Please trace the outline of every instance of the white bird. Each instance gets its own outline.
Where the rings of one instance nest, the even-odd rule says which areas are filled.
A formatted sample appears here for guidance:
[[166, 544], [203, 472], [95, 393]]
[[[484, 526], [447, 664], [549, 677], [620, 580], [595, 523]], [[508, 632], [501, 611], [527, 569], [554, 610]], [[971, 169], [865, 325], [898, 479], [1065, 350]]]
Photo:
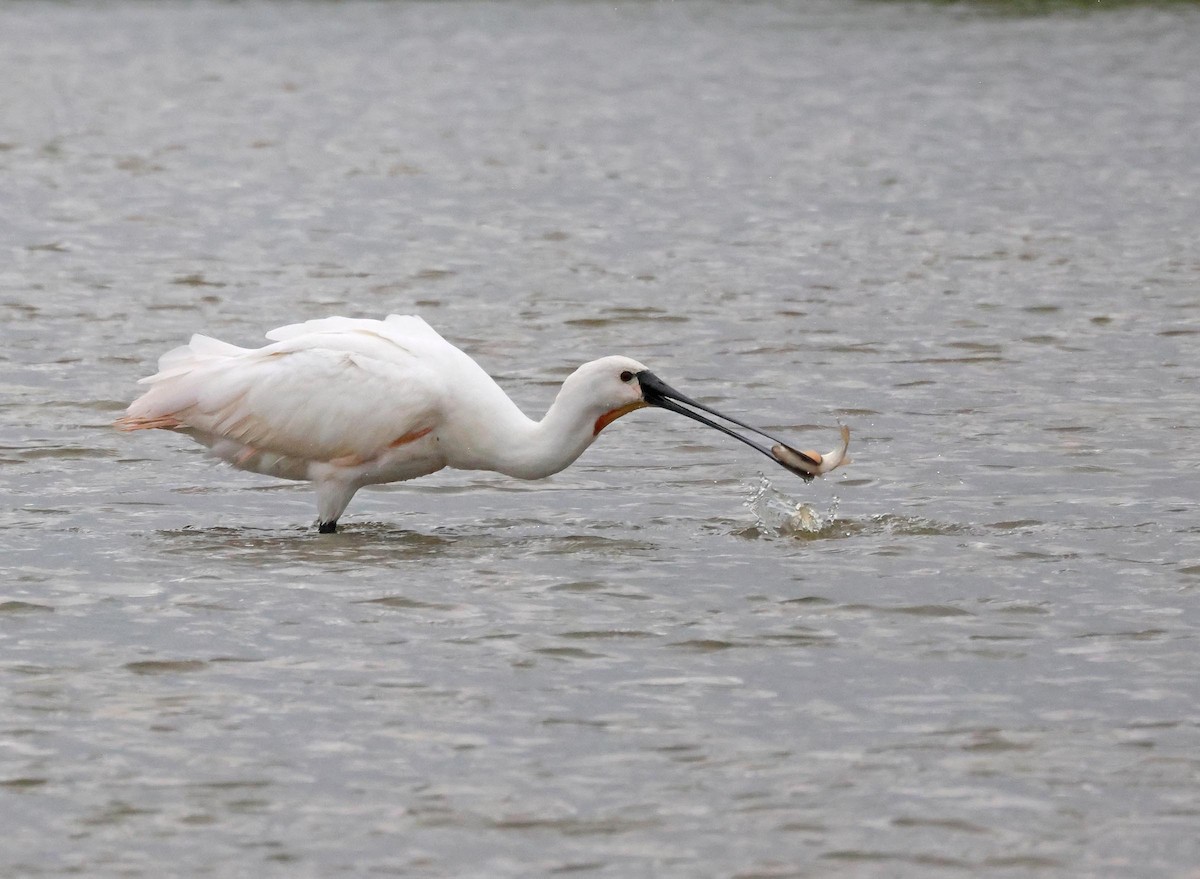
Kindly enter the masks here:
[[695, 411], [703, 411], [765, 437], [769, 435], [707, 407], [668, 387], [642, 364], [627, 357], [609, 356], [585, 364], [568, 376], [542, 421], [529, 420], [480, 366], [417, 316], [389, 315], [384, 321], [333, 317], [285, 326], [266, 333], [273, 344], [251, 350], [198, 334], [159, 359], [159, 372], [140, 381], [150, 386], [114, 425], [124, 431], [159, 428], [186, 434], [238, 469], [294, 480], [310, 480], [316, 484], [319, 532], [331, 533], [356, 491], [364, 486], [413, 479], [445, 468], [491, 470], [530, 481], [548, 476], [572, 464], [610, 422], [638, 408], [654, 406], [678, 412], [739, 439], [807, 480], [849, 462], [845, 427], [842, 448], [825, 455], [797, 451], [778, 440], [772, 451]]

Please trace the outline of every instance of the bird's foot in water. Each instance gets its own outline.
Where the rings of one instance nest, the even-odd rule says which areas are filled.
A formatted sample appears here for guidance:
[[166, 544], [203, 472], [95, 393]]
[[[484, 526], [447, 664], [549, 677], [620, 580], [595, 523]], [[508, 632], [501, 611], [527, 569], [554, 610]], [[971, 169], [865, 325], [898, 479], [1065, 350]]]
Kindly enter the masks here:
[[337, 520], [326, 522], [318, 522], [318, 531], [322, 534], [331, 534], [337, 532]]

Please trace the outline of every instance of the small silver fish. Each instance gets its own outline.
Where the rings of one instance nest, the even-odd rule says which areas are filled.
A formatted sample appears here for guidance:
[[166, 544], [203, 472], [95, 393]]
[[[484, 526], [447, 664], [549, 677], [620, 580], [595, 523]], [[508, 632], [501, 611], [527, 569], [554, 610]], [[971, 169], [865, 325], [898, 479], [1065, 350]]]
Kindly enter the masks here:
[[849, 428], [842, 424], [841, 429], [842, 446], [823, 455], [814, 451], [799, 451], [783, 444], [775, 444], [770, 450], [775, 460], [787, 469], [807, 480], [811, 480], [816, 476], [822, 475], [851, 462], [851, 458], [847, 455], [850, 436]]

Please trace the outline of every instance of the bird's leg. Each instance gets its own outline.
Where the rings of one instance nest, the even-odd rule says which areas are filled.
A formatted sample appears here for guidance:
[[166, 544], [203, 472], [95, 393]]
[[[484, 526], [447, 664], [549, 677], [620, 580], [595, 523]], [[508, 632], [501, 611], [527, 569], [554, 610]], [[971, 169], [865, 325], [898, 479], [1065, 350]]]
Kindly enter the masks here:
[[315, 480], [318, 494], [318, 533], [336, 533], [338, 520], [359, 486], [338, 478], [336, 474], [321, 475]]

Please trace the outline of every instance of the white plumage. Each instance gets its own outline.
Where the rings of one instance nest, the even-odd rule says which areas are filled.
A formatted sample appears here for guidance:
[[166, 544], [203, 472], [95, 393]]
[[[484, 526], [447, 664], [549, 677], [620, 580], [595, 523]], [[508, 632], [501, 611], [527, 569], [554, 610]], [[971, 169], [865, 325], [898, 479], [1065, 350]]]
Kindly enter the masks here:
[[[446, 467], [492, 470], [528, 480], [558, 472], [576, 459], [610, 421], [646, 404], [673, 409], [717, 428], [780, 460], [757, 444], [678, 405], [677, 400], [724, 418], [667, 387], [636, 360], [613, 356], [586, 363], [569, 376], [542, 421], [531, 421], [469, 356], [449, 343], [418, 316], [391, 315], [382, 321], [333, 317], [285, 326], [266, 334], [272, 343], [258, 349], [243, 348], [201, 335], [160, 357], [158, 373], [140, 381], [150, 386], [115, 424], [122, 430], [161, 428], [185, 433], [237, 468], [283, 478], [314, 481], [317, 489], [320, 531], [331, 532], [356, 491], [366, 485], [413, 479]], [[813, 465], [814, 473], [797, 470], [794, 460], [783, 464], [806, 478], [840, 465], [842, 454], [830, 465], [784, 446]]]

